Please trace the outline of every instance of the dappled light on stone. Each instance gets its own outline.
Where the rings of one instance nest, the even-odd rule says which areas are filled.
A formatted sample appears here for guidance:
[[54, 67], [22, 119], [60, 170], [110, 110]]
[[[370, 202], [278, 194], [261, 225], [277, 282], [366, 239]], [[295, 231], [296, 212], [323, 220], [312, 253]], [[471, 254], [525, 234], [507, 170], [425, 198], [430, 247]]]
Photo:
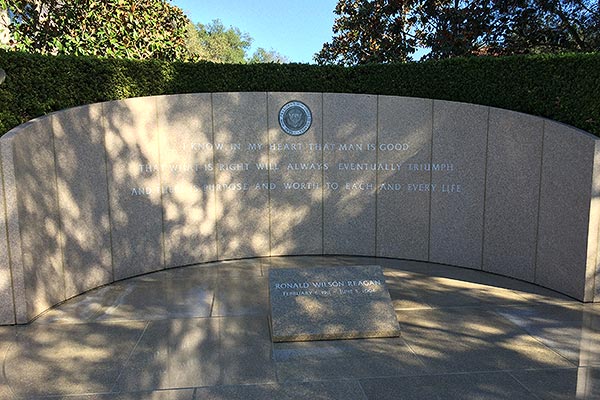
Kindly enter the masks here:
[[[429, 263], [369, 258], [370, 265], [380, 265], [396, 309], [399, 337], [273, 343], [269, 323], [269, 272], [289, 269], [334, 271], [364, 265], [365, 258], [306, 256], [230, 261], [170, 269], [116, 283], [79, 296], [43, 314], [29, 326], [0, 327], [0, 354], [4, 355], [0, 380], [0, 395], [7, 398], [45, 396], [120, 396], [125, 398], [192, 399], [201, 395], [222, 398], [291, 398], [376, 399], [407, 396], [447, 397], [449, 393], [458, 393], [454, 398], [506, 398], [507, 393], [516, 398], [547, 397], [594, 399], [598, 393], [598, 347], [600, 312], [595, 304], [583, 304], [556, 293], [509, 278]], [[461, 296], [451, 300], [429, 295], [432, 286], [443, 283], [449, 289], [461, 289]], [[305, 296], [298, 304], [329, 316], [335, 314]], [[482, 287], [493, 301], [482, 302]], [[371, 304], [369, 309], [376, 310], [379, 305]]]
[[[2, 172], [0, 247], [0, 325], [33, 322], [27, 326], [0, 326], [0, 398], [75, 395], [103, 396], [137, 392], [135, 396], [277, 398], [299, 394], [301, 398], [385, 398], [391, 394], [436, 398], [441, 392], [474, 397], [598, 397], [599, 335], [597, 305], [576, 302], [597, 300], [598, 169], [600, 156], [597, 139], [567, 126], [532, 116], [475, 104], [363, 94], [239, 92], [147, 97], [83, 106], [39, 118], [14, 129], [0, 140]], [[295, 115], [285, 115], [285, 104], [302, 104]]]
[[[94, 104], [61, 111], [17, 127], [2, 138], [2, 175], [6, 238], [0, 238], [0, 282], [9, 282], [9, 286], [0, 286], [0, 323], [25, 323], [53, 305], [98, 286], [153, 271], [218, 260], [266, 256], [344, 254], [430, 261], [493, 272], [549, 287], [583, 301], [595, 300], [598, 224], [596, 139], [571, 127], [529, 115], [478, 105], [438, 100], [372, 95], [328, 93], [242, 92], [236, 93], [202, 93], [138, 98]], [[279, 115], [287, 104], [303, 104], [299, 121], [311, 122], [295, 135], [285, 131]], [[467, 288], [453, 287], [441, 282], [431, 285], [430, 297], [445, 297], [450, 302], [464, 299]], [[489, 300], [483, 286], [473, 304], [512, 298], [508, 291]], [[293, 125], [295, 116], [287, 115], [287, 123]]]
[[379, 266], [338, 266], [326, 268], [300, 268], [274, 269], [269, 271], [269, 282], [271, 334], [274, 342], [366, 338], [399, 336], [399, 331], [393, 306], [385, 284], [383, 274]]

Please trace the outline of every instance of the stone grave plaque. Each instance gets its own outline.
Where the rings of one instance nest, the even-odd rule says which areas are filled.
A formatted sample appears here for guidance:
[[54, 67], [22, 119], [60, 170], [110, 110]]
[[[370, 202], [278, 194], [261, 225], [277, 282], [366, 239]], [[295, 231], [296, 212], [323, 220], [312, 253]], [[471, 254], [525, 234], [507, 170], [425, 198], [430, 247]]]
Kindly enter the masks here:
[[400, 335], [398, 323], [381, 267], [377, 266], [341, 266], [335, 267], [273, 269], [269, 273], [270, 317], [272, 338], [273, 342], [392, 337]]

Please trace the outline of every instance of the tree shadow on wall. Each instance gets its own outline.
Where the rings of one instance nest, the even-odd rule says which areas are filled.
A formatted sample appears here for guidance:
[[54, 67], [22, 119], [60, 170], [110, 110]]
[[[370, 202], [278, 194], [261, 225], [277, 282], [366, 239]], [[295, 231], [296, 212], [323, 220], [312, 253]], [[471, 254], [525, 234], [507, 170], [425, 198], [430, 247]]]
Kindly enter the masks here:
[[[15, 166], [19, 184], [19, 212], [23, 222], [22, 232], [27, 293], [31, 316], [56, 303], [99, 285], [165, 268], [211, 261], [217, 259], [270, 256], [273, 227], [287, 224], [285, 241], [276, 249], [282, 254], [301, 254], [306, 250], [298, 240], [306, 236], [306, 219], [314, 217], [305, 197], [284, 197], [284, 201], [275, 204], [267, 189], [243, 190], [234, 187], [226, 190], [204, 189], [204, 185], [269, 184], [270, 173], [264, 170], [247, 170], [242, 164], [278, 162], [264, 151], [245, 156], [239, 151], [251, 143], [269, 143], [263, 93], [245, 95], [215, 94], [213, 107], [209, 107], [210, 95], [145, 98], [87, 106], [50, 116], [35, 122], [34, 135], [15, 144]], [[171, 321], [149, 325], [145, 339], [137, 325], [113, 328], [122, 335], [141, 338], [140, 359], [131, 359], [133, 365], [143, 366], [141, 370], [125, 371], [125, 366], [108, 360], [121, 360], [122, 354], [133, 354], [131, 350], [110, 346], [119, 336], [104, 335], [96, 342], [94, 330], [90, 325], [82, 326], [82, 338], [65, 338], [68, 334], [57, 329], [57, 339], [36, 333], [26, 339], [12, 360], [28, 356], [25, 347], [32, 342], [31, 360], [45, 360], [44, 374], [61, 379], [71, 373], [75, 379], [99, 391], [106, 390], [105, 376], [117, 379], [112, 372], [103, 376], [104, 369], [122, 368], [124, 389], [144, 389], [179, 387], [178, 372], [188, 367], [204, 379], [193, 384], [238, 383], [272, 383], [275, 369], [293, 367], [277, 365], [266, 355], [270, 348], [265, 331], [266, 316], [262, 315], [262, 325], [255, 327], [252, 318], [232, 318], [227, 327]], [[342, 210], [351, 204], [351, 214], [335, 213], [332, 219], [353, 219], [374, 224], [372, 209], [366, 209], [356, 193], [312, 202]], [[473, 347], [447, 349], [449, 341], [430, 348], [428, 361], [447, 362], [473, 353]], [[91, 360], [100, 360], [99, 369], [77, 368], [77, 364], [61, 363], [60, 353], [70, 354], [68, 348], [81, 348]], [[331, 370], [327, 363], [305, 361], [315, 379]], [[259, 360], [266, 374], [248, 378], [242, 373], [252, 368], [251, 360]], [[391, 353], [373, 362], [382, 367], [404, 362]], [[339, 232], [340, 236], [362, 235], [365, 227], [358, 223], [349, 231]], [[243, 357], [235, 355], [252, 341], [260, 342], [255, 353], [243, 352]], [[509, 346], [514, 337], [500, 332], [493, 340]], [[27, 376], [26, 369], [15, 369], [10, 382], [20, 382], [17, 376]], [[225, 381], [226, 366], [240, 378]], [[218, 359], [211, 350], [215, 345], [225, 350]], [[407, 321], [405, 328], [417, 330], [424, 327]], [[476, 353], [480, 359], [490, 348], [484, 346]], [[467, 335], [466, 342], [476, 345], [478, 339]], [[445, 327], [436, 325], [435, 330], [443, 336]], [[214, 342], [224, 331], [232, 334]], [[226, 117], [224, 110], [233, 110], [232, 115]], [[73, 358], [83, 357], [76, 351]], [[47, 130], [49, 120], [53, 131]]]

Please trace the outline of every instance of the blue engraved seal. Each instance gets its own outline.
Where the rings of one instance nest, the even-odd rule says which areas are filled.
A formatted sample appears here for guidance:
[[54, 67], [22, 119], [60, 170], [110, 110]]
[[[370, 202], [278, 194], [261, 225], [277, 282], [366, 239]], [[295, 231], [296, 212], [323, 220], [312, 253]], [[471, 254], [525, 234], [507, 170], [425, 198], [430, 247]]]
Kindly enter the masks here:
[[286, 104], [280, 109], [279, 116], [279, 123], [283, 131], [288, 134], [294, 136], [299, 136], [305, 133], [310, 127], [312, 123], [312, 115], [310, 109], [303, 103], [299, 101], [291, 101]]

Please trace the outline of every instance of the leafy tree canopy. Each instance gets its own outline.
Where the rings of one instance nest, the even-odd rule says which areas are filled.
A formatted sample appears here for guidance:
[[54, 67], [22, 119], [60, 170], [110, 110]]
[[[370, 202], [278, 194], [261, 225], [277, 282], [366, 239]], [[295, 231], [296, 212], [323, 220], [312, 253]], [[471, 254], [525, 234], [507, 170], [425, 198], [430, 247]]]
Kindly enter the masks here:
[[249, 35], [234, 27], [227, 27], [218, 19], [206, 24], [193, 24], [180, 9], [170, 4], [168, 0], [81, 0], [77, 1], [55, 0], [0, 0], [0, 46], [31, 53], [100, 56], [115, 58], [193, 61], [201, 60], [222, 63], [253, 63], [288, 62], [287, 58], [276, 52], [260, 48], [251, 56], [247, 54], [253, 40]]
[[258, 48], [249, 59], [249, 63], [277, 63], [281, 64], [290, 63], [289, 59], [285, 56], [274, 50], [267, 50], [263, 48]]
[[189, 53], [186, 47], [186, 27], [189, 21], [181, 9], [164, 0], [81, 0], [73, 1], [59, 0], [0, 0], [0, 9], [8, 10], [10, 18], [9, 28], [11, 35], [9, 47], [22, 51], [46, 54], [64, 54], [105, 56], [119, 58], [177, 60], [188, 59]]
[[188, 47], [191, 54], [196, 58], [203, 60], [219, 63], [288, 63], [289, 61], [286, 57], [273, 50], [268, 51], [263, 48], [259, 48], [250, 56], [247, 54], [254, 39], [248, 33], [244, 33], [235, 27], [226, 28], [220, 20], [217, 19], [208, 24], [192, 24], [188, 25]]
[[253, 39], [246, 33], [242, 33], [238, 28], [234, 27], [226, 28], [221, 21], [217, 19], [206, 25], [199, 23], [194, 26], [195, 32], [191, 30], [190, 45], [190, 51], [201, 59], [214, 62], [225, 63], [245, 63], [246, 51], [250, 48]]
[[426, 58], [438, 59], [474, 55], [500, 55], [571, 52], [587, 52], [600, 50], [600, 2], [595, 0], [382, 0], [339, 0], [335, 12], [338, 16], [333, 27], [334, 36], [331, 42], [324, 44], [322, 50], [314, 56], [319, 64], [335, 63], [347, 65], [409, 61], [418, 48], [430, 50]]

